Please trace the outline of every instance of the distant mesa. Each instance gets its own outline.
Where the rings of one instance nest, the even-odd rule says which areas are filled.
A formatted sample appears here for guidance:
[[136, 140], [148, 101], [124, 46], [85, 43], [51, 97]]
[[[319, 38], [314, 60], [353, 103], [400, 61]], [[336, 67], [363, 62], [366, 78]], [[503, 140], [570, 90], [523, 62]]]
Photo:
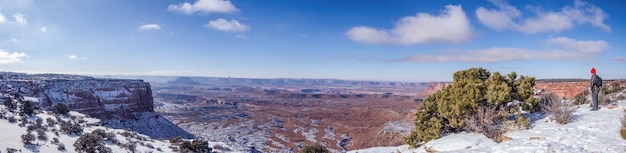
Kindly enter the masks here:
[[193, 80], [189, 77], [178, 77], [177, 79], [172, 81], [168, 81], [168, 83], [179, 84], [187, 84], [189, 85], [198, 84], [200, 83]]

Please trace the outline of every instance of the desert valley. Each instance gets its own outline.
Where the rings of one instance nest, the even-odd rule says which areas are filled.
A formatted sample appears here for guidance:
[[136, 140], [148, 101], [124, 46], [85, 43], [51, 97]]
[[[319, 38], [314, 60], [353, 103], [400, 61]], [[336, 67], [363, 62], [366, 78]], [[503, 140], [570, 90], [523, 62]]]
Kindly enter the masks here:
[[[451, 82], [392, 82], [358, 81], [327, 79], [258, 79], [236, 78], [194, 77], [116, 76], [123, 79], [109, 78], [114, 76], [101, 76], [93, 77], [74, 75], [42, 74], [36, 75], [4, 72], [2, 76], [2, 88], [5, 93], [18, 92], [30, 97], [36, 97], [44, 110], [59, 102], [68, 104], [71, 109], [103, 120], [101, 125], [121, 129], [129, 129], [154, 138], [168, 139], [173, 137], [190, 138], [199, 138], [214, 142], [221, 142], [230, 146], [236, 151], [258, 150], [264, 152], [297, 152], [306, 146], [317, 144], [326, 145], [331, 152], [342, 152], [379, 146], [397, 146], [405, 144], [403, 138], [414, 129], [415, 112], [425, 97], [451, 84]], [[588, 85], [584, 80], [551, 79], [537, 81], [536, 92], [553, 92], [561, 97], [572, 98], [586, 89]], [[626, 81], [621, 80], [606, 80], [624, 85]]]

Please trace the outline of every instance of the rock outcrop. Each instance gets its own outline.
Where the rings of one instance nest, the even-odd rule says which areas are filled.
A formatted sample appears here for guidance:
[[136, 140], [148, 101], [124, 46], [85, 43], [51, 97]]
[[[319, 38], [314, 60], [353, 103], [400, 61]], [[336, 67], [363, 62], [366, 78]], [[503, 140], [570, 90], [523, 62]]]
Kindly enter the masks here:
[[185, 131], [165, 118], [154, 112], [154, 108], [151, 85], [143, 80], [117, 79], [102, 79], [85, 76], [60, 74], [30, 74], [7, 72], [0, 72], [0, 95], [18, 95], [37, 98], [41, 108], [46, 109], [58, 103], [65, 103], [70, 109], [102, 120], [101, 124], [114, 128], [125, 129], [130, 129], [139, 133], [145, 134], [154, 138], [168, 138], [173, 137], [194, 138], [195, 136]]
[[109, 79], [99, 79], [91, 77], [74, 75], [52, 74], [34, 74], [32, 75], [20, 73], [0, 72], [0, 90], [6, 93], [19, 93], [23, 95], [38, 98], [41, 107], [45, 109], [54, 105], [60, 102], [65, 103], [71, 109], [101, 119], [110, 119], [114, 118], [124, 120], [134, 118], [141, 113], [146, 112], [154, 112], [153, 107], [152, 91], [150, 84], [141, 80]]
[[428, 82], [427, 85], [426, 89], [421, 92], [421, 93], [417, 96], [424, 97], [431, 95], [444, 88], [452, 84], [452, 82]]

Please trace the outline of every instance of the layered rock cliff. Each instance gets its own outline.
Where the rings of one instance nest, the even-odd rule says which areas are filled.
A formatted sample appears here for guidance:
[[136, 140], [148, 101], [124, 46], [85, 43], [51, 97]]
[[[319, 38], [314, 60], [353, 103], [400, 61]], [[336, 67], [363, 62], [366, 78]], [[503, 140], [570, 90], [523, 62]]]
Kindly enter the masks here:
[[157, 138], [168, 138], [172, 137], [193, 138], [194, 136], [190, 134], [157, 113], [154, 112], [154, 108], [151, 85], [141, 80], [119, 79], [102, 79], [85, 76], [60, 74], [31, 74], [7, 72], [0, 72], [0, 90], [3, 95], [14, 95], [18, 94], [25, 97], [36, 97], [42, 109], [46, 109], [58, 103], [65, 103], [72, 110], [80, 112], [96, 118], [102, 119], [101, 124], [114, 128], [128, 129]]
[[137, 117], [138, 114], [144, 112], [154, 112], [153, 107], [152, 91], [150, 84], [141, 80], [107, 79], [99, 79], [91, 77], [74, 75], [50, 74], [38, 74], [32, 75], [20, 73], [0, 72], [0, 79], [1, 81], [0, 88], [3, 92], [10, 93], [19, 93], [24, 96], [35, 97], [39, 100], [40, 106], [45, 109], [60, 102], [68, 105], [70, 109], [101, 119], [109, 119], [114, 118], [124, 120]]

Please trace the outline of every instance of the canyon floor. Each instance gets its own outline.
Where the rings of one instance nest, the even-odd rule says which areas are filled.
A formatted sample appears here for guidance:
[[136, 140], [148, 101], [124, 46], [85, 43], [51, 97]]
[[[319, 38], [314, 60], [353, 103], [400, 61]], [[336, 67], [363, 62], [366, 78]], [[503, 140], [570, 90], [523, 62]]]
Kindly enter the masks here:
[[[245, 84], [222, 81], [209, 81], [196, 78], [171, 78], [167, 81], [162, 80], [158, 83], [152, 83], [155, 107], [155, 111], [159, 113], [180, 127], [191, 133], [207, 140], [224, 142], [240, 150], [247, 150], [254, 149], [266, 152], [297, 152], [306, 145], [321, 144], [327, 146], [331, 152], [341, 152], [378, 146], [396, 146], [405, 144], [402, 137], [413, 129], [414, 113], [424, 97], [444, 87], [450, 83], [427, 83], [409, 87], [387, 86], [383, 88], [379, 83], [367, 83], [377, 85], [373, 87], [328, 85], [306, 86], [277, 85], [257, 80], [239, 80]], [[567, 81], [561, 80], [539, 80], [535, 89], [553, 92], [560, 96], [570, 98], [586, 89], [587, 83], [582, 80]]]
[[420, 103], [419, 98], [415, 96], [401, 95], [390, 93], [366, 91], [351, 88], [349, 93], [344, 89], [335, 89], [323, 91], [303, 92], [294, 88], [274, 88], [231, 86], [186, 85], [170, 83], [153, 87], [155, 95], [155, 111], [172, 121], [191, 133], [211, 141], [220, 141], [243, 150], [253, 148], [267, 152], [296, 152], [304, 146], [318, 143], [325, 145], [333, 152], [339, 152], [376, 146], [399, 145], [404, 144], [402, 137], [413, 128], [412, 122], [415, 109]]

